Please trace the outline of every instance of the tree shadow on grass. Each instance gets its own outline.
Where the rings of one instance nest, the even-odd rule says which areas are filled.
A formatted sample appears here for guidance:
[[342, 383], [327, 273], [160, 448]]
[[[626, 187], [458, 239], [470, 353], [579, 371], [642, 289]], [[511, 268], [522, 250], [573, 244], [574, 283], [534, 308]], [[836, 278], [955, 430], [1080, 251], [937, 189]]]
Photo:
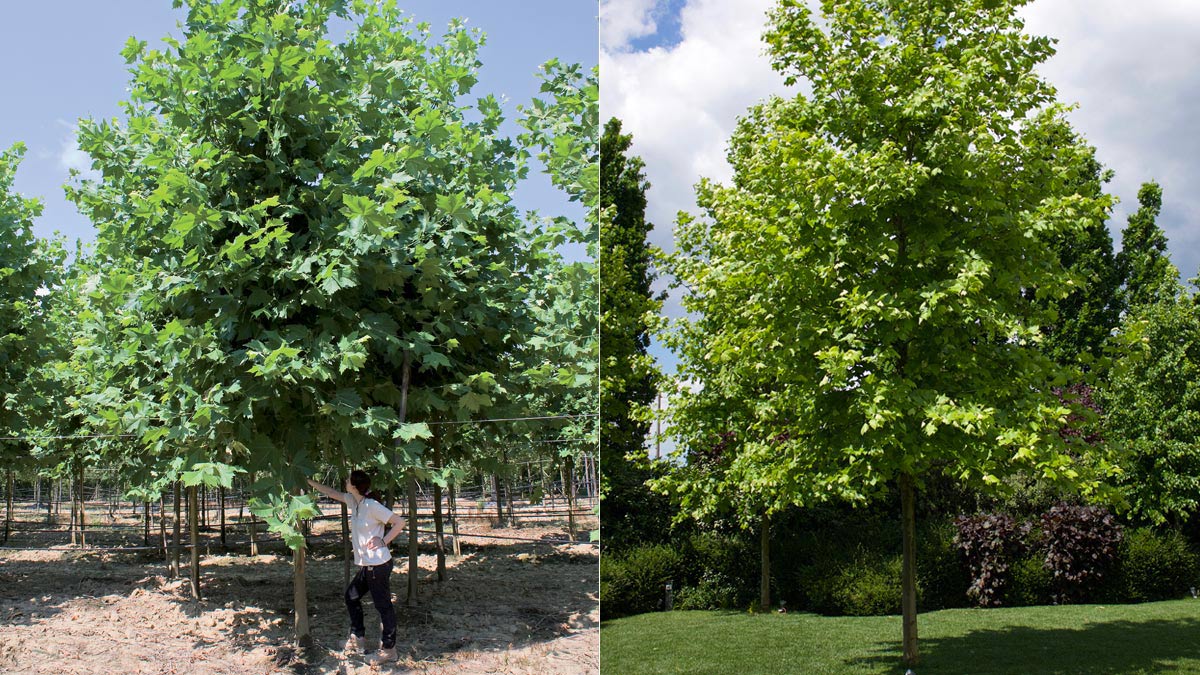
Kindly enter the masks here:
[[[920, 639], [921, 665], [915, 670], [922, 675], [1127, 675], [1137, 673], [1200, 673], [1200, 617], [1168, 620], [1160, 619], [1090, 623], [1073, 629], [1063, 628], [1044, 629], [1014, 626], [997, 629], [973, 630], [964, 635], [944, 638], [924, 638]], [[847, 666], [871, 666], [876, 673], [900, 672], [899, 640], [874, 644], [872, 656], [846, 660]]]

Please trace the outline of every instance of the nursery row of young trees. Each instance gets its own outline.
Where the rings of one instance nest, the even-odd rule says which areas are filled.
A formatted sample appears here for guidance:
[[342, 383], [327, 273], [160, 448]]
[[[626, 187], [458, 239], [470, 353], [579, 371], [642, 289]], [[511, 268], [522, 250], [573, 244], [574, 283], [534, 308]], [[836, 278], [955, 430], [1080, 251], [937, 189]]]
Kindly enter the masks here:
[[[936, 477], [987, 493], [1035, 482], [1124, 508], [1134, 518], [1156, 523], [1187, 520], [1200, 500], [1200, 389], [1200, 311], [1167, 255], [1165, 235], [1156, 224], [1163, 192], [1153, 181], [1143, 185], [1116, 255], [1108, 228], [1114, 200], [1103, 187], [1111, 176], [1067, 119], [1068, 108], [1035, 69], [1054, 52], [1051, 39], [1026, 35], [1017, 12], [1025, 0], [983, 0], [950, 5], [907, 1], [823, 3], [825, 17], [815, 19], [807, 3], [785, 0], [773, 11], [765, 38], [773, 65], [789, 84], [804, 83], [803, 93], [754, 105], [743, 115], [729, 144], [730, 183], [700, 182], [696, 194], [701, 215], [681, 214], [675, 228], [675, 251], [657, 260], [679, 294], [686, 316], [660, 327], [645, 244], [645, 184], [639, 160], [625, 158], [629, 140], [602, 146], [604, 167], [624, 166], [625, 197], [614, 205], [634, 256], [623, 268], [634, 278], [602, 291], [633, 296], [621, 325], [605, 311], [603, 394], [625, 408], [602, 443], [604, 528], [624, 534], [638, 530], [630, 512], [607, 507], [655, 498], [639, 488], [645, 481], [670, 498], [682, 519], [732, 518], [763, 533], [764, 605], [769, 605], [767, 532], [773, 513], [826, 502], [864, 503], [884, 494], [899, 494], [901, 516], [904, 661], [916, 664], [915, 505], [923, 484]], [[669, 423], [683, 461], [641, 469], [623, 458], [642, 456], [654, 389], [670, 391]], [[675, 378], [656, 376], [646, 357], [647, 338], [655, 331], [681, 362]], [[630, 343], [622, 355], [608, 353], [609, 329], [623, 331]]]
[[[304, 636], [302, 521], [318, 512], [303, 480], [329, 469], [369, 468], [392, 496], [409, 492], [417, 479], [445, 489], [472, 467], [491, 471], [518, 438], [560, 458], [570, 474], [573, 459], [595, 442], [597, 419], [597, 73], [552, 60], [543, 66], [541, 95], [522, 107], [515, 138], [501, 132], [502, 110], [494, 95], [468, 99], [476, 80], [481, 34], [455, 22], [437, 39], [390, 2], [199, 0], [188, 2], [182, 37], [155, 49], [132, 37], [123, 51], [131, 76], [121, 119], [80, 119], [77, 142], [91, 156], [95, 177], [74, 177], [67, 196], [97, 229], [95, 242], [68, 255], [61, 242], [33, 238], [31, 226], [41, 206], [11, 189], [22, 148], [0, 155], [0, 302], [4, 466], [46, 469], [102, 464], [119, 472], [138, 500], [155, 500], [176, 483], [229, 487], [234, 475], [248, 475], [255, 511], [296, 550], [298, 635]], [[511, 196], [536, 159], [582, 214], [582, 220], [518, 212]], [[331, 20], [354, 25], [343, 41], [330, 40]], [[586, 252], [575, 262], [561, 254], [567, 245]]]

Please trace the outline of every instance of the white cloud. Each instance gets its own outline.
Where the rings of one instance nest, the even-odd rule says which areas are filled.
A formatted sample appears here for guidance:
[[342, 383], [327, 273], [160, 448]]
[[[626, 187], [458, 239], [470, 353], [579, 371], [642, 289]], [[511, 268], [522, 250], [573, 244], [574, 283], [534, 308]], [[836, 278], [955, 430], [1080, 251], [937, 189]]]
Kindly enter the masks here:
[[602, 48], [613, 51], [627, 51], [632, 40], [654, 34], [658, 28], [655, 19], [656, 0], [600, 0], [600, 37]]
[[[724, 154], [737, 117], [753, 104], [775, 93], [786, 93], [781, 77], [770, 68], [761, 38], [771, 0], [691, 0], [681, 9], [681, 40], [674, 45], [635, 52], [625, 50], [626, 44], [602, 34], [601, 65], [603, 95], [601, 101], [603, 119], [615, 116], [623, 120], [623, 132], [633, 134], [631, 153], [643, 157], [649, 182], [647, 218], [656, 225], [650, 241], [671, 250], [673, 223], [679, 210], [695, 211], [693, 186], [703, 177], [724, 181], [732, 176]], [[682, 315], [676, 299], [669, 299], [664, 311], [669, 317]], [[609, 11], [616, 12], [615, 1]]]
[[68, 135], [61, 139], [59, 152], [57, 157], [59, 166], [68, 171], [74, 170], [79, 172], [81, 178], [90, 179], [98, 178], [100, 174], [91, 167], [92, 159], [88, 154], [79, 148], [77, 138], [77, 127], [62, 120], [58, 120], [59, 124], [69, 129]]
[[1075, 127], [1097, 148], [1099, 160], [1117, 173], [1108, 190], [1123, 200], [1110, 224], [1117, 244], [1128, 214], [1137, 208], [1136, 192], [1141, 183], [1156, 179], [1164, 189], [1163, 213], [1158, 222], [1168, 234], [1173, 260], [1186, 278], [1194, 275], [1200, 262], [1200, 200], [1193, 187], [1200, 182], [1200, 135], [1194, 112], [1200, 104], [1200, 76], [1195, 68], [1200, 61], [1200, 4], [1189, 0], [1143, 0], [1134, 4], [1120, 0], [1042, 0], [1024, 10], [1029, 32], [1058, 38], [1058, 53], [1042, 66], [1042, 74], [1058, 88], [1060, 100], [1080, 104], [1070, 117]]
[[634, 134], [632, 152], [644, 158], [650, 185], [648, 217], [656, 224], [655, 243], [667, 244], [676, 211], [695, 207], [691, 188], [702, 176], [723, 180], [731, 175], [724, 158], [727, 140], [738, 116], [749, 106], [773, 93], [783, 93], [782, 78], [772, 71], [763, 53], [762, 33], [770, 0], [693, 0], [684, 6], [681, 17], [681, 41], [676, 45], [637, 52], [620, 52], [601, 47], [601, 69], [603, 80], [602, 113], [605, 118], [616, 116], [622, 120], [624, 132]]
[[[1123, 201], [1111, 223], [1117, 245], [1127, 214], [1136, 208], [1137, 187], [1146, 180], [1157, 179], [1164, 187], [1164, 210], [1160, 222], [1170, 238], [1172, 257], [1187, 278], [1200, 267], [1200, 194], [1192, 188], [1200, 183], [1200, 138], [1194, 112], [1200, 105], [1200, 4], [1191, 0], [1039, 0], [1024, 10], [1030, 32], [1058, 37], [1058, 54], [1041, 67], [1045, 76], [1058, 87], [1061, 100], [1080, 104], [1071, 121], [1098, 150], [1100, 159], [1117, 174], [1109, 189]], [[701, 176], [725, 181], [731, 173], [723, 157], [738, 114], [769, 95], [786, 93], [781, 77], [771, 70], [760, 38], [772, 0], [688, 0], [681, 13], [681, 40], [675, 45], [632, 52], [629, 40], [653, 34], [654, 12], [651, 0], [606, 0], [602, 4], [601, 64], [603, 117], [617, 116], [634, 139], [631, 152], [644, 158], [649, 183], [647, 218], [656, 225], [651, 241], [670, 250], [676, 212], [695, 209], [693, 187]], [[678, 317], [679, 307], [672, 300], [665, 311]]]

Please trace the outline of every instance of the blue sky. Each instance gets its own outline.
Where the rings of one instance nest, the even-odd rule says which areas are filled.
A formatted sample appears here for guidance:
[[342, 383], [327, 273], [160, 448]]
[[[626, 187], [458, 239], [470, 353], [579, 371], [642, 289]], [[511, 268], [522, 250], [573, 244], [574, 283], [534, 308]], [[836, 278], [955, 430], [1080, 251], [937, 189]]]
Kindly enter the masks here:
[[[1074, 126], [1097, 150], [1099, 160], [1116, 173], [1107, 190], [1121, 200], [1108, 224], [1117, 248], [1129, 213], [1137, 208], [1137, 191], [1142, 182], [1156, 179], [1164, 189], [1163, 211], [1157, 222], [1168, 235], [1171, 258], [1186, 281], [1200, 271], [1200, 128], [1200, 68], [1200, 3], [1171, 0], [1036, 0], [1023, 10], [1028, 32], [1057, 38], [1057, 54], [1041, 67], [1042, 75], [1058, 88], [1060, 101], [1079, 104], [1069, 116]], [[739, 114], [770, 95], [794, 96], [769, 66], [760, 37], [771, 0], [601, 0], [601, 118], [621, 117], [624, 132], [633, 134], [632, 153], [644, 158], [649, 183], [647, 217], [656, 226], [650, 241], [670, 251], [676, 213], [695, 210], [693, 185], [702, 177], [723, 181], [732, 177], [724, 159], [726, 144]], [[674, 372], [675, 357], [656, 343], [650, 349], [666, 372]], [[681, 315], [677, 299], [669, 299], [664, 312], [672, 318]]]
[[[86, 167], [87, 159], [74, 146], [72, 128], [79, 117], [119, 117], [118, 103], [126, 97], [128, 73], [119, 52], [130, 35], [156, 46], [162, 36], [182, 34], [175, 24], [184, 18], [184, 10], [171, 10], [171, 0], [39, 0], [35, 2], [5, 2], [0, 15], [0, 99], [0, 148], [6, 149], [19, 140], [28, 148], [17, 174], [16, 190], [26, 197], [37, 197], [44, 205], [44, 213], [35, 223], [35, 234], [45, 237], [60, 230], [69, 241], [94, 239], [94, 229], [62, 195], [69, 166]], [[598, 56], [597, 6], [593, 0], [525, 0], [501, 3], [490, 0], [406, 0], [399, 4], [418, 21], [430, 22], [436, 35], [453, 17], [466, 17], [469, 26], [483, 29], [488, 42], [481, 52], [481, 77], [469, 100], [490, 93], [498, 95], [510, 120], [516, 117], [516, 106], [538, 94], [537, 66], [552, 58], [594, 66]], [[569, 203], [538, 173], [519, 189], [515, 199], [522, 210], [536, 209], [544, 215], [563, 214], [579, 219], [583, 211]], [[516, 134], [516, 125], [509, 121], [506, 133]]]

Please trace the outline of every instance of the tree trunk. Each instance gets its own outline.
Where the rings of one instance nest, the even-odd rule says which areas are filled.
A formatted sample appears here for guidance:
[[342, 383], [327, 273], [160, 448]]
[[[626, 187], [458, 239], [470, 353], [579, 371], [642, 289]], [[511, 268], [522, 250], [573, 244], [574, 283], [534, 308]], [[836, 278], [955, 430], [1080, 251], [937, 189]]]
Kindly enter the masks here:
[[452, 482], [449, 486], [449, 498], [450, 520], [452, 535], [452, 539], [453, 555], [457, 558], [461, 556], [461, 547], [459, 539], [457, 517], [456, 494], [456, 486]]
[[504, 511], [504, 506], [501, 494], [499, 473], [498, 471], [492, 475], [493, 488], [495, 497], [497, 516], [497, 527], [504, 527], [506, 523]]
[[82, 461], [80, 461], [78, 471], [79, 499], [79, 522], [80, 546], [86, 546], [86, 499], [84, 475], [84, 466]]
[[[434, 481], [432, 488], [433, 496], [433, 515], [435, 530], [435, 543], [437, 563], [437, 581], [442, 583], [445, 579], [446, 570], [444, 528], [442, 506], [442, 489], [439, 483]], [[434, 436], [433, 441], [433, 460], [435, 468], [440, 472], [442, 468], [441, 441], [439, 436]]]
[[410, 606], [416, 603], [417, 595], [417, 582], [419, 570], [417, 503], [417, 483], [414, 470], [410, 468], [406, 472], [408, 491], [408, 506], [409, 516], [407, 525], [408, 529], [408, 578], [406, 604]]
[[78, 490], [78, 479], [76, 474], [69, 479], [68, 485], [69, 499], [70, 499], [69, 528], [71, 535], [71, 546], [78, 545], [78, 533], [79, 529], [78, 522], [78, 500], [77, 496]]
[[343, 588], [348, 587], [350, 580], [350, 573], [352, 557], [352, 551], [350, 537], [349, 518], [348, 505], [342, 501], [341, 510], [341, 526], [344, 554], [344, 577]]
[[[411, 382], [411, 354], [405, 351], [402, 364], [400, 402], [398, 413], [399, 424], [406, 424], [408, 395]], [[386, 507], [393, 509], [396, 500], [395, 495], [399, 488], [398, 482], [393, 480], [388, 492]], [[393, 447], [392, 466], [396, 466], [398, 462], [397, 448], [399, 444], [398, 440]], [[415, 522], [415, 513], [411, 513], [409, 518]]]
[[148, 499], [143, 501], [144, 512], [143, 517], [144, 546], [150, 548], [151, 511], [151, 503]]
[[[256, 515], [251, 510], [249, 518], [249, 536], [250, 556], [258, 556], [257, 533]], [[249, 480], [251, 487], [255, 481], [255, 473], [249, 473]], [[245, 501], [243, 498], [243, 506]]]
[[159, 506], [160, 510], [159, 526], [162, 545], [163, 561], [167, 562], [169, 558], [168, 540], [166, 532], [166, 521], [165, 496], [160, 494]]
[[174, 482], [174, 510], [172, 548], [170, 574], [172, 578], [177, 578], [180, 573], [180, 554], [181, 533], [180, 501], [181, 497], [180, 492], [180, 484], [178, 480]]
[[571, 540], [575, 540], [576, 536], [575, 507], [575, 501], [574, 460], [573, 456], [566, 456], [564, 463], [564, 473], [566, 482], [565, 487], [568, 505], [568, 521], [569, 535]]
[[770, 542], [769, 537], [770, 521], [769, 516], [764, 515], [762, 519], [760, 541], [760, 556], [761, 560], [760, 573], [760, 609], [765, 612], [771, 608], [770, 585]]
[[307, 587], [305, 570], [306, 550], [303, 546], [293, 551], [294, 569], [294, 595], [296, 642], [299, 647], [310, 647], [313, 643], [309, 625], [309, 618], [307, 610]]
[[919, 661], [917, 623], [915, 539], [915, 498], [913, 480], [911, 474], [903, 473], [899, 479], [901, 496], [903, 543], [902, 574], [903, 661], [907, 667], [915, 667]]
[[502, 451], [501, 457], [503, 466], [506, 474], [503, 479], [504, 499], [506, 505], [508, 522], [513, 527], [517, 526], [513, 501], [513, 479], [509, 471], [509, 461], [506, 451]]
[[5, 527], [3, 537], [3, 542], [7, 544], [10, 534], [12, 518], [13, 493], [14, 485], [14, 479], [12, 470], [10, 468], [7, 472], [6, 486], [6, 514]]
[[220, 515], [219, 513], [220, 535], [220, 539], [223, 553], [227, 552], [226, 531], [226, 515], [225, 511], [226, 503], [226, 498], [225, 489], [222, 485], [218, 490]]
[[199, 601], [201, 597], [199, 579], [199, 558], [198, 533], [199, 529], [198, 498], [198, 491], [196, 486], [189, 486], [187, 492], [189, 531], [191, 548], [190, 559], [190, 586], [193, 600]]

